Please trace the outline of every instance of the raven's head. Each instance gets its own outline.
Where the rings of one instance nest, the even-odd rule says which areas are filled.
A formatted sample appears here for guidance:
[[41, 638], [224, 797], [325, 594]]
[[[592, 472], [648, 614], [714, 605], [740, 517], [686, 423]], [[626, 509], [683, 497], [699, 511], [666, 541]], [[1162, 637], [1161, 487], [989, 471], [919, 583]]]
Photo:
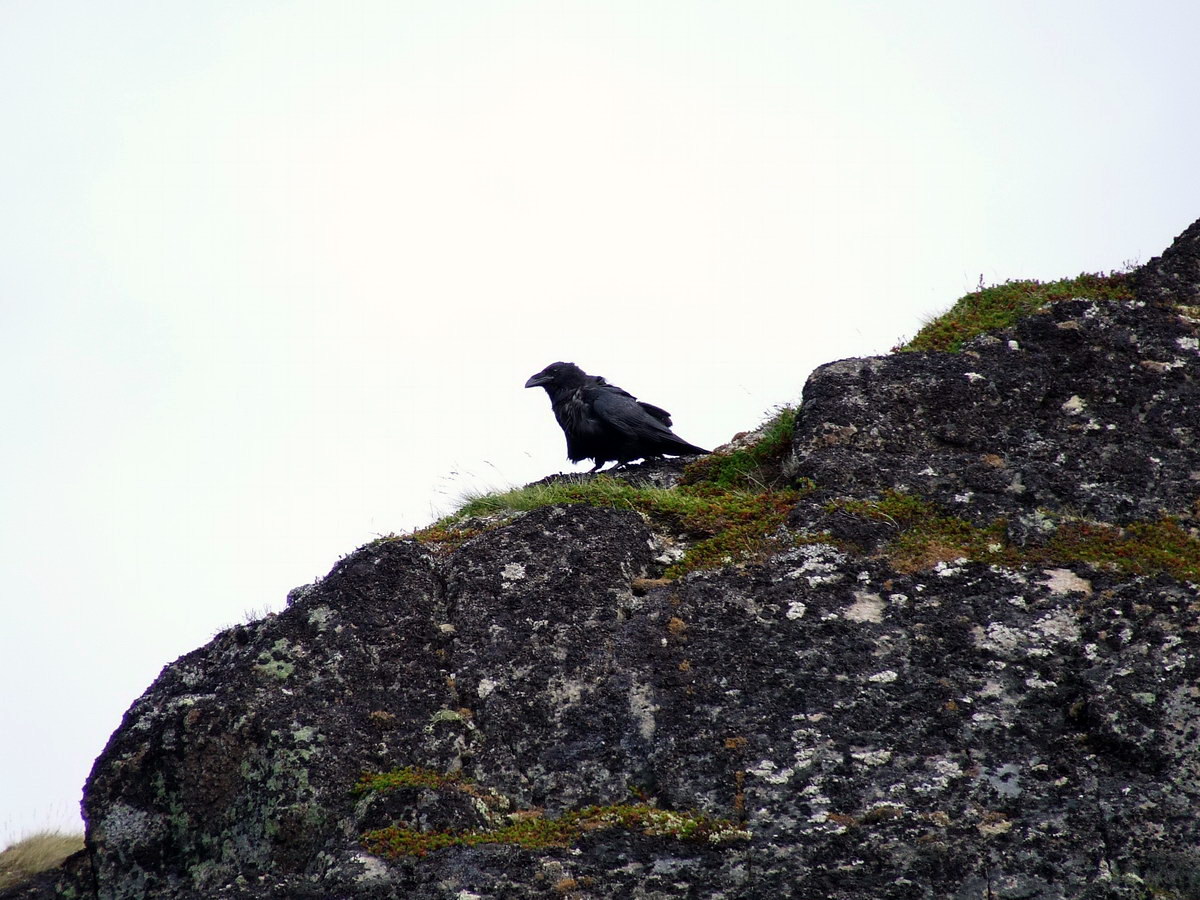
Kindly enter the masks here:
[[567, 362], [555, 362], [529, 378], [525, 384], [526, 388], [542, 386], [548, 390], [555, 387], [576, 387], [585, 383], [588, 377], [584, 371], [573, 363]]

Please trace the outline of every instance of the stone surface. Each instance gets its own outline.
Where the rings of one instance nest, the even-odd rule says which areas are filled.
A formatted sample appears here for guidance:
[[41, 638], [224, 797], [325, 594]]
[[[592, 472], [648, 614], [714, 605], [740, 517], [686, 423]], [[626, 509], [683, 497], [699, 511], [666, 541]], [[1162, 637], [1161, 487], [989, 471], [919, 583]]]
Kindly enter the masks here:
[[[440, 554], [410, 539], [377, 541], [340, 561], [323, 581], [293, 591], [285, 611], [228, 631], [170, 665], [129, 711], [98, 760], [85, 790], [88, 854], [54, 880], [48, 876], [4, 897], [195, 898], [547, 898], [962, 898], [1195, 898], [1200, 885], [1200, 586], [1161, 575], [1135, 577], [1084, 564], [990, 566], [954, 560], [917, 572], [897, 572], [882, 554], [804, 542], [757, 564], [663, 580], [658, 538], [638, 513], [576, 506], [538, 509]], [[810, 378], [794, 436], [792, 470], [818, 487], [796, 507], [788, 527], [795, 536], [828, 531], [828, 498], [876, 498], [887, 489], [909, 490], [978, 525], [1004, 517], [1017, 544], [1037, 530], [1037, 516], [1071, 514], [1121, 524], [1168, 514], [1194, 529], [1200, 487], [1200, 351], [1189, 307], [1200, 283], [1195, 225], [1174, 249], [1146, 265], [1131, 303], [1066, 302], [971, 344], [963, 354], [909, 354], [828, 364]], [[583, 807], [637, 802], [725, 819], [750, 837], [709, 844], [625, 829], [589, 830], [568, 845], [530, 850], [507, 841], [390, 860], [368, 853], [361, 835], [396, 822], [424, 832], [485, 830], [510, 814], [551, 817]], [[419, 785], [384, 793], [355, 793], [361, 774], [411, 767], [464, 779], [470, 789]], [[887, 536], [863, 519], [854, 543], [876, 549]], [[647, 483], [671, 484], [673, 472], [653, 470]]]
[[867, 494], [889, 488], [919, 492], [978, 524], [1003, 516], [1015, 520], [1038, 509], [1082, 515], [1119, 523], [1156, 518], [1165, 513], [1193, 517], [1200, 470], [1200, 383], [1195, 376], [1200, 360], [1196, 323], [1177, 307], [1138, 299], [1123, 303], [1060, 302], [1004, 331], [971, 340], [962, 353], [899, 353], [890, 356], [837, 361], [816, 369], [805, 388], [802, 425], [794, 443], [798, 473], [813, 478], [824, 491]]

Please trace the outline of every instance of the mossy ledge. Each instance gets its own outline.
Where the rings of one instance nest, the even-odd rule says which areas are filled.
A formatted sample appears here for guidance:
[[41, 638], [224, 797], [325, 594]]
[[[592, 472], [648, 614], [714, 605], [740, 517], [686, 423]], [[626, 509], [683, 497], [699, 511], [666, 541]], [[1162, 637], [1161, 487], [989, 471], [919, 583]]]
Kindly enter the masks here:
[[1117, 272], [1108, 274], [1084, 273], [1074, 278], [1045, 283], [1034, 280], [1017, 280], [979, 289], [962, 297], [945, 313], [926, 324], [911, 341], [896, 347], [895, 351], [936, 351], [959, 352], [965, 342], [984, 333], [1010, 327], [1020, 319], [1035, 313], [1052, 303], [1074, 299], [1083, 299], [1107, 302], [1133, 300], [1132, 280], [1128, 273]]
[[1090, 520], [1047, 517], [1052, 530], [1043, 545], [1019, 547], [1007, 540], [1007, 522], [1001, 519], [982, 527], [946, 514], [936, 504], [912, 494], [888, 490], [875, 500], [834, 500], [824, 507], [828, 513], [840, 512], [892, 525], [898, 533], [881, 550], [898, 571], [914, 572], [961, 559], [1009, 567], [1086, 563], [1134, 575], [1168, 574], [1184, 581], [1200, 581], [1200, 540], [1171, 517], [1119, 526]]
[[[716, 845], [750, 839], [750, 833], [728, 820], [718, 819], [695, 812], [683, 813], [661, 809], [644, 803], [632, 804], [593, 805], [552, 817], [544, 817], [539, 810], [523, 810], [504, 815], [492, 812], [489, 816], [495, 827], [468, 831], [433, 830], [423, 831], [398, 824], [366, 832], [362, 837], [363, 845], [372, 854], [391, 859], [424, 856], [431, 852], [451, 847], [470, 847], [485, 844], [508, 844], [531, 850], [570, 847], [587, 834], [608, 829], [621, 829], [646, 835]], [[501, 797], [458, 774], [445, 774], [419, 767], [409, 766], [389, 772], [364, 774], [354, 789], [355, 794], [384, 793], [402, 789], [454, 790], [477, 796], [484, 794]]]
[[479, 534], [510, 521], [516, 514], [551, 505], [580, 504], [603, 508], [635, 510], [657, 525], [683, 532], [691, 539], [682, 557], [664, 571], [666, 578], [677, 578], [690, 572], [756, 561], [785, 548], [790, 540], [780, 532], [790, 510], [814, 486], [806, 480], [795, 486], [785, 486], [784, 466], [795, 425], [796, 409], [782, 406], [770, 419], [752, 433], [746, 444], [703, 457], [687, 465], [678, 485], [667, 488], [635, 485], [611, 474], [563, 477], [508, 491], [472, 497], [457, 512], [413, 533], [412, 537], [438, 550], [452, 550]]

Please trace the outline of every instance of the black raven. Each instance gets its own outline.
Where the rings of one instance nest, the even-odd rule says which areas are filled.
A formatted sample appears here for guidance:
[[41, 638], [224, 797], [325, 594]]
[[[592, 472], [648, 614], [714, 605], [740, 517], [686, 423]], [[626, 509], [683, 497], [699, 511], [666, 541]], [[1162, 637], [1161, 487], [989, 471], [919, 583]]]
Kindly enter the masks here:
[[594, 472], [613, 459], [620, 465], [639, 458], [649, 459], [665, 455], [703, 454], [710, 452], [687, 442], [672, 433], [670, 414], [659, 407], [638, 400], [623, 389], [607, 383], [603, 377], [589, 375], [573, 363], [556, 361], [527, 380], [525, 388], [543, 387], [549, 396], [555, 416], [566, 437], [568, 457], [573, 463], [589, 457], [595, 461]]

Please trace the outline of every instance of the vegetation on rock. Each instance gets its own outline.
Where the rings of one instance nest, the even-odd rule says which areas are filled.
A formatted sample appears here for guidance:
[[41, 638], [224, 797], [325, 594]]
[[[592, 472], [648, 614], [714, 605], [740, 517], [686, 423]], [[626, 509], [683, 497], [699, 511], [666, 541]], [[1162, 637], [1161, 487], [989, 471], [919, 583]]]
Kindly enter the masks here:
[[[398, 824], [370, 831], [363, 835], [363, 846], [374, 854], [388, 858], [421, 857], [431, 852], [451, 847], [469, 847], [484, 844], [509, 844], [532, 850], [571, 846], [588, 833], [609, 829], [622, 829], [647, 835], [716, 844], [749, 839], [750, 834], [732, 822], [694, 812], [682, 813], [662, 809], [643, 803], [631, 804], [593, 805], [552, 817], [544, 817], [539, 810], [523, 810], [501, 816], [493, 816], [494, 827], [469, 831], [421, 830]], [[462, 790], [464, 786], [474, 787], [473, 783], [456, 774], [446, 775], [418, 767], [407, 767], [393, 772], [365, 774], [355, 789], [355, 793], [384, 792], [405, 788], [440, 790]]]
[[947, 514], [932, 503], [913, 494], [887, 490], [876, 500], [839, 499], [826, 504], [826, 512], [842, 512], [890, 525], [897, 531], [882, 552], [899, 572], [913, 572], [961, 559], [1003, 566], [1091, 564], [1135, 575], [1166, 574], [1184, 580], [1200, 581], [1200, 540], [1172, 518], [1120, 526], [1090, 520], [1049, 517], [1054, 530], [1043, 545], [1018, 547], [1007, 538], [1007, 522], [999, 519], [984, 528]]
[[796, 409], [784, 407], [753, 433], [753, 439], [744, 446], [713, 453], [688, 465], [677, 487], [639, 486], [605, 472], [594, 476], [569, 476], [507, 491], [473, 497], [458, 511], [412, 536], [433, 546], [452, 550], [483, 531], [506, 523], [515, 514], [551, 505], [576, 504], [637, 511], [661, 527], [683, 530], [692, 541], [681, 558], [666, 569], [664, 576], [672, 579], [697, 570], [755, 561], [786, 547], [789, 538], [779, 532], [790, 510], [812, 486], [808, 481], [798, 487], [784, 487], [783, 469], [795, 425]]
[[1018, 280], [979, 289], [961, 298], [945, 313], [926, 324], [913, 339], [893, 349], [899, 351], [937, 351], [958, 352], [965, 342], [986, 332], [1011, 327], [1021, 318], [1033, 314], [1054, 302], [1078, 298], [1102, 301], [1132, 300], [1133, 296], [1129, 274], [1113, 273], [1108, 275], [1084, 273], [1075, 278], [1046, 283], [1033, 280]]
[[0, 853], [0, 889], [11, 888], [40, 873], [59, 866], [68, 856], [84, 848], [83, 834], [69, 834], [58, 831], [40, 831], [14, 843]]

